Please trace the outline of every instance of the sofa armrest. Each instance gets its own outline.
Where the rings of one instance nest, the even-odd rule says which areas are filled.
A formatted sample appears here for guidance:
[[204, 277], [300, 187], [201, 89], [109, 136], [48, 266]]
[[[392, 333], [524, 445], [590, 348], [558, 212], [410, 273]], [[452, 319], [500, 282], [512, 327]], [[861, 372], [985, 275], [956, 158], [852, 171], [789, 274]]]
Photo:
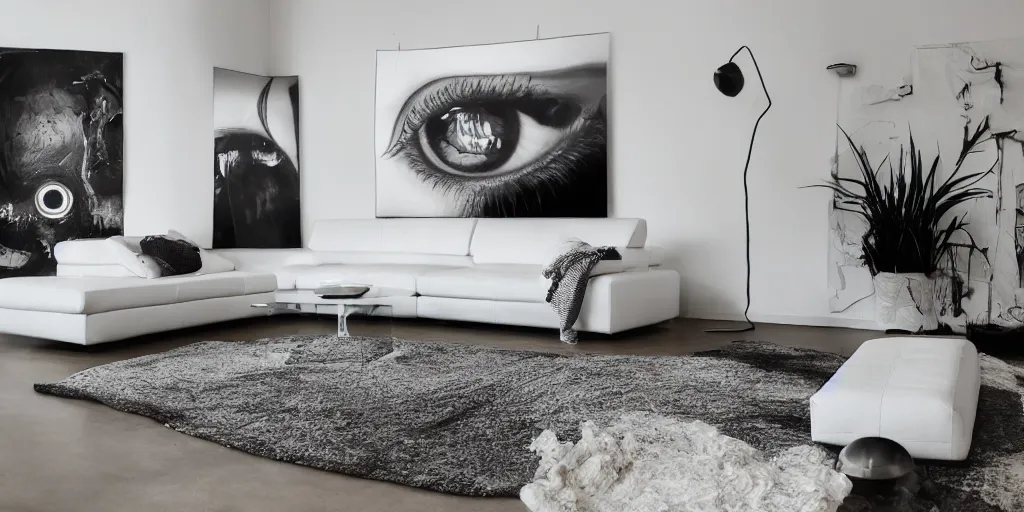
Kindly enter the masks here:
[[648, 325], [678, 317], [680, 313], [680, 275], [674, 270], [652, 269], [644, 272], [627, 272], [601, 276], [591, 280], [585, 296], [580, 321], [577, 325], [588, 331], [612, 334], [641, 326]]
[[601, 260], [591, 273], [592, 276], [611, 274], [624, 272], [643, 271], [649, 270], [651, 266], [656, 266], [660, 264], [660, 258], [656, 252], [646, 248], [637, 248], [615, 247], [622, 258], [621, 260]]
[[94, 238], [62, 241], [55, 245], [53, 251], [54, 258], [58, 264], [71, 265], [121, 265], [121, 261], [108, 243], [106, 238]]

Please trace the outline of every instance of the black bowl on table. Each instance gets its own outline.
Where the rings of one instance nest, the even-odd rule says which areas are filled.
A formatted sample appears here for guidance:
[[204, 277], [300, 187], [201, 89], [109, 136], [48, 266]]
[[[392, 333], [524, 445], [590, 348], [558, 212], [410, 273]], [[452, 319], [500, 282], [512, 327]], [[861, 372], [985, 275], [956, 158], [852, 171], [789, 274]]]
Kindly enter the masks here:
[[315, 289], [314, 293], [318, 296], [324, 299], [353, 299], [362, 297], [370, 290], [371, 286], [359, 285], [326, 285]]

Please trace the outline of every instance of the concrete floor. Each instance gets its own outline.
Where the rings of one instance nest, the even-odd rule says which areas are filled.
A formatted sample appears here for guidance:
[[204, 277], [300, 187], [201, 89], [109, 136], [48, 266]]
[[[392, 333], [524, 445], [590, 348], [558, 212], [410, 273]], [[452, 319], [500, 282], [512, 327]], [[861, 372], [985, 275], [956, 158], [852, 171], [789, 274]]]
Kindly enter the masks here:
[[[478, 499], [445, 495], [392, 484], [364, 480], [260, 458], [174, 432], [145, 417], [122, 413], [94, 403], [35, 394], [32, 383], [58, 381], [75, 372], [112, 361], [163, 351], [201, 340], [247, 340], [294, 334], [334, 333], [333, 318], [279, 317], [254, 319], [158, 335], [93, 347], [82, 347], [0, 334], [0, 512], [238, 511], [479, 512], [522, 512], [527, 509], [516, 499]], [[769, 341], [850, 355], [864, 340], [878, 336], [876, 332], [761, 324], [756, 332], [740, 334], [708, 334], [701, 331], [718, 323], [681, 320], [612, 337], [589, 335], [576, 346], [560, 344], [554, 331], [397, 319], [393, 326], [394, 335], [403, 339], [462, 342], [497, 347], [569, 353], [578, 352], [649, 355], [672, 355], [710, 349], [740, 339]], [[352, 319], [352, 332], [359, 335], [384, 335], [389, 327], [382, 319]]]

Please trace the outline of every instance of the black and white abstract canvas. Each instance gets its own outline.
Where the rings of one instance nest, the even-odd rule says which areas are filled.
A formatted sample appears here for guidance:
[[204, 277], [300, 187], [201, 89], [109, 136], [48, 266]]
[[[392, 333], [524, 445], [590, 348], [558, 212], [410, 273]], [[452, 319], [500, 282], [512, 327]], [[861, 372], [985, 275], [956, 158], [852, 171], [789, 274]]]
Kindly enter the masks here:
[[375, 132], [376, 170], [376, 213], [378, 217], [606, 217], [608, 212], [608, 176], [607, 71], [609, 52], [609, 34], [597, 34], [508, 43], [418, 50], [377, 51]]
[[[966, 231], [952, 241], [958, 245], [954, 253], [943, 256], [936, 284], [936, 309], [941, 323], [963, 333], [968, 324], [993, 324], [1009, 327], [1024, 326], [1024, 39], [1005, 40], [925, 46], [913, 50], [912, 94], [902, 98], [893, 84], [852, 83], [841, 91], [838, 125], [848, 132], [856, 144], [865, 148], [871, 162], [896, 161], [909, 145], [908, 134], [911, 130], [927, 163], [940, 156], [938, 179], [945, 180], [957, 165], [962, 165], [960, 175], [985, 174], [975, 185], [991, 191], [991, 196], [974, 200], [946, 214], [966, 218]], [[874, 293], [870, 274], [862, 261], [861, 240], [867, 227], [859, 217], [834, 206], [830, 212], [829, 283], [834, 292], [831, 307], [835, 313], [851, 309]], [[854, 177], [860, 172], [845, 140], [838, 146], [832, 172], [840, 177]], [[885, 179], [888, 169], [883, 165], [879, 174]]]
[[123, 234], [123, 54], [80, 51], [0, 48], [0, 278], [51, 274], [55, 273], [54, 246], [63, 240], [112, 236]]
[[299, 154], [299, 98], [298, 77], [268, 77], [216, 68], [214, 72], [214, 225], [213, 248], [301, 248]]

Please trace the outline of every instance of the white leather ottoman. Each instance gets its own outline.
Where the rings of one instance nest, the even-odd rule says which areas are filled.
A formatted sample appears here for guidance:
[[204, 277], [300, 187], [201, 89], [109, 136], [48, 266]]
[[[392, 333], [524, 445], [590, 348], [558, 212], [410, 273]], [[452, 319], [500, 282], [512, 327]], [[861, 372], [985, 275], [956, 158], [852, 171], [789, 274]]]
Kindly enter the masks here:
[[915, 458], [947, 460], [965, 460], [971, 445], [980, 385], [980, 371], [978, 354], [973, 344], [962, 339], [911, 337], [877, 339], [865, 342], [821, 389], [810, 398], [811, 435], [814, 442], [844, 446], [861, 437], [884, 437], [900, 443]]

